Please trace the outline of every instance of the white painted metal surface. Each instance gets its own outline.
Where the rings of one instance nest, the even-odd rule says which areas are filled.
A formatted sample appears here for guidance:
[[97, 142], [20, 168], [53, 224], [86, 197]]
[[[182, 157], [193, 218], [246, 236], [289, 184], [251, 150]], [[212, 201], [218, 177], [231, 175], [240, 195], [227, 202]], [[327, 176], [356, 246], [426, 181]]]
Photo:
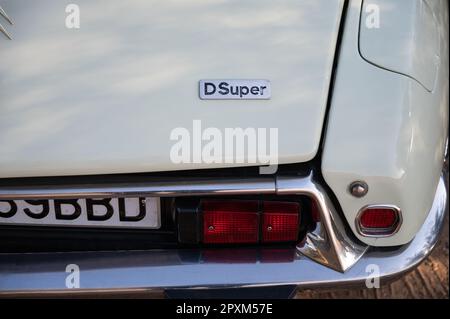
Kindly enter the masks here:
[[[362, 59], [358, 52], [358, 29], [361, 10], [361, 1], [355, 0], [350, 3], [344, 34], [326, 135], [322, 166], [324, 178], [337, 196], [349, 224], [359, 239], [368, 244], [378, 246], [385, 246], [405, 244], [413, 238], [422, 225], [432, 204], [443, 162], [445, 143], [448, 130], [449, 77], [448, 50], [448, 16], [447, 1], [432, 1], [432, 9], [439, 27], [439, 63], [435, 88], [431, 93], [415, 79], [375, 66]], [[370, 238], [359, 235], [355, 228], [355, 217], [363, 206], [376, 204], [386, 204], [398, 206], [402, 210], [403, 223], [398, 232], [390, 237], [380, 238]], [[350, 193], [348, 187], [354, 180], [362, 180], [368, 184], [369, 190], [365, 196], [360, 198], [353, 197]], [[381, 19], [385, 10], [391, 10], [392, 6], [381, 6]], [[402, 15], [401, 8], [394, 6], [399, 11], [398, 15]], [[415, 70], [423, 65], [414, 65]], [[389, 57], [389, 49], [384, 53]], [[422, 47], [421, 42], [414, 46]], [[378, 32], [384, 32], [382, 28]]]
[[[361, 55], [369, 62], [386, 69], [403, 74], [417, 80], [429, 91], [433, 91], [441, 57], [440, 34], [438, 19], [431, 6], [424, 0], [364, 0], [361, 18], [359, 45]], [[379, 8], [379, 27], [366, 27], [366, 22], [372, 18], [374, 5]], [[428, 2], [440, 2], [434, 0]]]
[[[238, 1], [177, 0], [167, 1], [77, 0], [80, 10], [80, 29], [66, 29], [65, 24], [67, 2], [51, 0], [2, 0], [1, 5], [15, 23], [7, 28], [13, 39], [0, 38], [0, 177], [39, 176], [140, 172], [239, 166], [244, 164], [171, 163], [170, 150], [175, 142], [170, 140], [170, 132], [177, 127], [192, 129], [194, 119], [201, 120], [204, 127], [229, 128], [279, 128], [279, 163], [310, 161], [317, 152], [321, 133], [338, 28], [343, 0], [300, 1], [282, 0], [275, 4], [269, 0]], [[198, 82], [202, 79], [266, 79], [271, 81], [272, 96], [271, 100], [200, 100], [198, 93]]]

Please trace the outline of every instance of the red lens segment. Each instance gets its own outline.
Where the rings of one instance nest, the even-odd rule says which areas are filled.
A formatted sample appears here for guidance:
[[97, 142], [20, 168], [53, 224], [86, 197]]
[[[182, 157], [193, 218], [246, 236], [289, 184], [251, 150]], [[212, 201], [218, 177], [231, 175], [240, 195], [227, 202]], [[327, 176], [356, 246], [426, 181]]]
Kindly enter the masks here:
[[203, 242], [209, 244], [248, 243], [258, 243], [258, 201], [202, 201], [203, 219]]
[[203, 242], [207, 244], [222, 244], [270, 242], [284, 242], [297, 241], [299, 229], [299, 215], [300, 207], [299, 203], [293, 202], [287, 202], [247, 200], [206, 200], [202, 201], [203, 223]]
[[359, 218], [359, 223], [363, 233], [380, 233], [387, 234], [391, 233], [395, 231], [398, 225], [399, 221], [399, 215], [398, 210], [393, 208], [374, 207], [365, 209], [361, 214]]
[[276, 202], [264, 201], [263, 206], [262, 233], [262, 242], [280, 242], [297, 241], [299, 228], [299, 212], [300, 208], [298, 203], [292, 202]]

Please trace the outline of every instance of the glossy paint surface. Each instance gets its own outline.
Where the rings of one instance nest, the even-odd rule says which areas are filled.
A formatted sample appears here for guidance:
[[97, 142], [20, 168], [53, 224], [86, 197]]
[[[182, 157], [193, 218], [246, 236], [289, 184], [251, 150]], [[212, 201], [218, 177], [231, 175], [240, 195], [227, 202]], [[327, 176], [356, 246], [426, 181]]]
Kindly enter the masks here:
[[[71, 175], [160, 171], [245, 165], [247, 154], [239, 155], [245, 164], [174, 164], [170, 158], [171, 147], [176, 143], [169, 138], [172, 130], [179, 127], [192, 131], [193, 120], [202, 120], [202, 128], [278, 128], [280, 164], [307, 161], [314, 157], [319, 145], [338, 28], [343, 2], [339, 0], [299, 1], [281, 0], [275, 5], [270, 0], [238, 1], [176, 0], [166, 1], [120, 0], [76, 1], [80, 9], [80, 29], [66, 29], [65, 24], [67, 3], [56, 0], [1, 0], [0, 4], [15, 23], [6, 27], [13, 40], [0, 35], [0, 177]], [[198, 84], [201, 79], [268, 79], [271, 83], [272, 95], [270, 100], [203, 100], [199, 99]]]
[[[416, 80], [429, 91], [433, 91], [441, 58], [440, 47], [440, 32], [438, 28], [439, 22], [431, 6], [424, 0], [364, 0], [361, 17], [359, 45], [361, 56], [369, 62], [391, 71], [403, 74]], [[380, 8], [379, 28], [372, 26], [370, 21], [374, 6]], [[437, 2], [432, 0], [428, 2]]]
[[[341, 51], [325, 140], [322, 170], [325, 180], [336, 194], [348, 223], [360, 240], [369, 245], [382, 246], [400, 245], [411, 241], [424, 222], [432, 204], [443, 162], [445, 145], [448, 129], [449, 78], [448, 51], [448, 1], [429, 1], [430, 7], [435, 17], [439, 35], [439, 58], [434, 89], [430, 92], [414, 78], [369, 63], [361, 57], [358, 51], [358, 32], [362, 1], [350, 1]], [[367, 205], [385, 205], [397, 206], [401, 211], [403, 222], [398, 232], [389, 237], [380, 238], [364, 237], [356, 232], [355, 219], [360, 209]], [[355, 181], [365, 181], [369, 188], [368, 193], [359, 199], [349, 193], [349, 185]], [[381, 5], [380, 12], [382, 22], [384, 10], [398, 10], [398, 16], [402, 14], [402, 8], [391, 3], [390, 7]], [[401, 66], [403, 61], [397, 58], [397, 65]], [[417, 63], [413, 69], [423, 67]], [[389, 56], [389, 46], [384, 53]], [[419, 42], [414, 46], [423, 47]], [[382, 27], [378, 32], [384, 32]]]

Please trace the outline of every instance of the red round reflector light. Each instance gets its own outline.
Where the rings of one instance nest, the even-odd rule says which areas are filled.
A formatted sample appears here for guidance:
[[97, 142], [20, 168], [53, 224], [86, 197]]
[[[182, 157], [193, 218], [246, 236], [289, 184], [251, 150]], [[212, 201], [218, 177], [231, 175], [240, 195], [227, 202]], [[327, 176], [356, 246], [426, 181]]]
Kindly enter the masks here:
[[391, 235], [396, 232], [400, 224], [401, 220], [400, 211], [398, 208], [391, 206], [370, 206], [363, 209], [359, 214], [357, 220], [357, 225], [359, 230], [363, 235], [386, 236]]

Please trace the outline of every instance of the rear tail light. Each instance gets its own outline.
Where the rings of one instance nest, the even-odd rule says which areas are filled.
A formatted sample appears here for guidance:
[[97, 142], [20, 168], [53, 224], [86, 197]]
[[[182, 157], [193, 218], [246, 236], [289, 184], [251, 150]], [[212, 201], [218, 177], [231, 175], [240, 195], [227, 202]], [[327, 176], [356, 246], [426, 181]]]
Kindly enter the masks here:
[[262, 242], [269, 242], [296, 241], [298, 237], [299, 221], [299, 203], [281, 202], [264, 202], [263, 212], [262, 233]]
[[400, 211], [397, 207], [391, 206], [368, 206], [362, 210], [358, 215], [357, 220], [357, 226], [359, 231], [362, 235], [377, 236], [388, 236], [393, 234], [397, 231], [399, 227], [401, 222], [401, 218]]
[[258, 227], [259, 223], [258, 218], [258, 202], [252, 201], [205, 201], [202, 203], [203, 217], [203, 242], [208, 244], [221, 243], [225, 244], [230, 243], [256, 243], [258, 240]]
[[268, 243], [275, 242], [292, 242], [298, 239], [300, 215], [300, 206], [297, 202], [255, 201], [236, 200], [232, 201], [220, 200], [204, 200], [201, 204], [203, 216], [203, 242], [207, 244], [257, 243], [260, 242]]

